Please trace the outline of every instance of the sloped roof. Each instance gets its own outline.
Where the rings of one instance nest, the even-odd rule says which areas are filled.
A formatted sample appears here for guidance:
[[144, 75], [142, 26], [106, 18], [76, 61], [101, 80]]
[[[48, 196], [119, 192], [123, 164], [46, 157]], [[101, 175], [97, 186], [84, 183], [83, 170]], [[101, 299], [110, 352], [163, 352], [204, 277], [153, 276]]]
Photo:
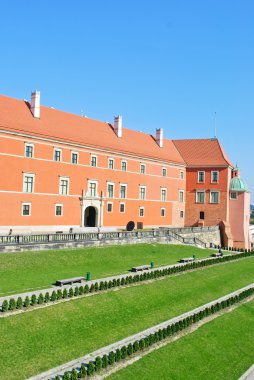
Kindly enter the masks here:
[[29, 103], [23, 100], [14, 99], [6, 96], [0, 95], [0, 129], [26, 134], [39, 137], [55, 139], [65, 142], [74, 143], [96, 148], [100, 148], [120, 153], [133, 154], [139, 156], [176, 163], [184, 164], [185, 162], [171, 140], [164, 139], [164, 147], [160, 148], [152, 135], [123, 128], [123, 138], [118, 138], [115, 134], [111, 125], [107, 123], [80, 116], [43, 106], [41, 106], [41, 114], [40, 119], [34, 118], [30, 111]]
[[173, 140], [174, 144], [188, 166], [233, 166], [230, 161], [227, 157], [220, 143], [216, 137], [211, 139], [193, 139]]
[[230, 184], [230, 190], [232, 191], [245, 192], [249, 192], [248, 187], [244, 180], [238, 177], [235, 177], [231, 179]]

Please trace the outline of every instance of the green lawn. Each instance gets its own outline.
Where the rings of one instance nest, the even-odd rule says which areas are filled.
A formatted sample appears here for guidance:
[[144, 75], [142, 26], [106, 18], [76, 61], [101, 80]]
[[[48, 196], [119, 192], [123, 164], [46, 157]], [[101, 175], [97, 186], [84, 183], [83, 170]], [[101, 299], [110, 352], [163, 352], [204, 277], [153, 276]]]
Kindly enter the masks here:
[[0, 362], [0, 379], [24, 379], [30, 376], [41, 372], [109, 344], [187, 311], [253, 282], [254, 264], [254, 258], [247, 258], [242, 260], [187, 273], [174, 277], [163, 278], [163, 280], [110, 292], [55, 305], [43, 309], [14, 316], [0, 319], [0, 335], [1, 339]]
[[184, 256], [190, 256], [194, 254], [199, 258], [210, 256], [211, 251], [188, 246], [170, 245], [147, 245], [138, 245], [118, 246], [102, 248], [87, 248], [75, 250], [42, 251], [38, 252], [27, 252], [11, 254], [0, 254], [0, 296], [49, 287], [58, 279], [66, 278], [85, 275], [87, 271], [91, 272], [93, 278], [99, 278], [128, 272], [131, 267], [136, 265], [149, 264], [153, 260], [156, 266], [175, 263], [180, 258]]
[[186, 336], [179, 340], [151, 353], [132, 365], [108, 377], [109, 380], [128, 380], [130, 379], [155, 380], [159, 379], [164, 380], [197, 380], [237, 380], [254, 362], [254, 353], [253, 349], [254, 333], [254, 301], [241, 306], [232, 312], [224, 315], [215, 320], [208, 323], [193, 333]]

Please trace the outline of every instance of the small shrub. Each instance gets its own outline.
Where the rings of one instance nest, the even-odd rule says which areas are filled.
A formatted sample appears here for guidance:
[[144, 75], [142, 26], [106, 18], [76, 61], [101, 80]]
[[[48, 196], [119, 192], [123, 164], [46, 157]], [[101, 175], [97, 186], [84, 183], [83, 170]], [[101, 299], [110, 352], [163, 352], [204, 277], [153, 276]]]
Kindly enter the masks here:
[[86, 377], [87, 373], [87, 370], [85, 365], [83, 364], [82, 364], [80, 369], [80, 373], [81, 377], [82, 378]]
[[110, 365], [114, 364], [115, 360], [115, 353], [112, 351], [109, 353], [108, 360], [109, 365]]
[[133, 347], [131, 343], [127, 346], [127, 353], [129, 356], [133, 354]]
[[99, 288], [98, 283], [97, 281], [94, 285], [94, 291], [97, 292]]
[[46, 303], [50, 302], [50, 297], [49, 292], [46, 292], [45, 297], [44, 301], [45, 299], [45, 303]]
[[37, 303], [37, 298], [35, 294], [34, 293], [31, 297], [31, 304], [34, 305]]
[[78, 380], [78, 375], [76, 369], [72, 369], [71, 374], [71, 380]]
[[57, 375], [54, 380], [61, 380], [61, 377]]
[[56, 291], [54, 290], [51, 295], [51, 300], [52, 302], [56, 301], [57, 297]]
[[104, 290], [104, 283], [105, 282], [101, 281], [99, 287], [100, 292], [101, 291]]
[[145, 344], [144, 339], [140, 339], [139, 344], [140, 350], [143, 350], [145, 348]]
[[16, 308], [16, 300], [13, 298], [12, 297], [9, 301], [9, 310], [15, 310]]
[[38, 304], [43, 304], [44, 302], [44, 297], [42, 293], [40, 293], [38, 299]]
[[121, 353], [120, 349], [116, 349], [115, 356], [115, 361], [118, 362], [121, 360]]
[[71, 380], [71, 377], [69, 372], [65, 372], [63, 378], [63, 380]]
[[121, 351], [120, 349], [121, 353], [121, 358], [124, 359], [127, 357], [127, 350], [126, 346], [121, 347]]
[[21, 297], [18, 297], [16, 307], [18, 309], [22, 309], [23, 305], [23, 302]]
[[90, 293], [89, 292], [89, 286], [86, 284], [84, 288], [84, 294]]
[[133, 344], [133, 352], [135, 352], [139, 351], [139, 342], [137, 341], [136, 340]]
[[79, 294], [79, 287], [77, 287], [79, 286], [75, 287], [74, 294], [74, 296], [78, 296]]
[[9, 304], [7, 300], [4, 300], [2, 304], [2, 312], [7, 312], [9, 308]]
[[111, 279], [108, 283], [108, 288], [112, 288], [112, 282]]
[[90, 289], [90, 293], [93, 293], [95, 289], [95, 288], [94, 284], [91, 284]]
[[68, 290], [65, 288], [63, 291], [63, 297], [65, 300], [68, 296]]
[[87, 373], [89, 376], [93, 375], [95, 371], [95, 367], [93, 362], [91, 360], [88, 365]]
[[100, 356], [97, 356], [95, 360], [95, 371], [99, 372], [101, 370], [102, 366], [102, 360]]
[[74, 293], [72, 286], [69, 290], [68, 295], [69, 298], [72, 298], [74, 294]]
[[108, 282], [106, 281], [104, 281], [104, 289], [106, 290], [108, 287]]
[[59, 288], [57, 291], [57, 300], [59, 300], [63, 298], [63, 294], [61, 290]]
[[79, 295], [83, 295], [84, 293], [84, 288], [85, 287], [81, 286], [79, 288]]
[[108, 364], [108, 358], [106, 354], [104, 354], [102, 358], [102, 368], [107, 368]]

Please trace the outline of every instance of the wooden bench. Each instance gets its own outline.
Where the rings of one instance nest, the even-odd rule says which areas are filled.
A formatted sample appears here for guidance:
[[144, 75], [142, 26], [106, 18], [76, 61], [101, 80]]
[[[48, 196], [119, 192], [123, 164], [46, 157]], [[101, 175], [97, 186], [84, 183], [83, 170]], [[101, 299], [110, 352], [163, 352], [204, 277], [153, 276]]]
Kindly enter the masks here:
[[74, 283], [80, 283], [85, 280], [85, 277], [81, 277], [83, 276], [79, 277], [76, 277], [67, 279], [57, 280], [56, 283], [57, 286], [67, 285], [68, 284], [72, 285]]
[[141, 265], [143, 266], [132, 267], [131, 270], [132, 272], [136, 272], [145, 270], [149, 270], [150, 268], [150, 266], [148, 265]]
[[193, 262], [194, 260], [194, 258], [193, 257], [189, 257], [187, 258], [183, 258], [179, 260], [180, 263], [184, 263]]

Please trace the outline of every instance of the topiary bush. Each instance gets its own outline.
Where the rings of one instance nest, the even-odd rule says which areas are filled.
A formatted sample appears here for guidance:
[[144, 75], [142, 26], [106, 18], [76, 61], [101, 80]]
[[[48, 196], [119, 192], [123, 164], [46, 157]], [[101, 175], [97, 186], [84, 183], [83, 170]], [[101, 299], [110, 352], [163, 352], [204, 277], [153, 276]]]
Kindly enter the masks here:
[[57, 292], [57, 300], [61, 300], [63, 297], [63, 295], [62, 290], [58, 289]]
[[9, 301], [9, 310], [11, 310], [11, 311], [16, 309], [16, 300], [13, 298], [12, 297]]
[[31, 304], [33, 305], [37, 304], [37, 298], [35, 294], [34, 293], [31, 297]]
[[121, 359], [125, 359], [127, 356], [127, 350], [126, 346], [122, 346], [124, 347], [121, 347], [120, 352], [121, 350]]
[[88, 364], [87, 373], [89, 376], [93, 375], [95, 371], [95, 367], [93, 362], [91, 360]]
[[74, 296], [78, 296], [79, 294], [79, 288], [80, 287], [76, 286], [74, 292]]
[[115, 353], [112, 351], [109, 353], [108, 360], [109, 365], [113, 365], [115, 361]]
[[78, 375], [76, 369], [72, 369], [71, 376], [71, 380], [78, 380]]
[[81, 364], [80, 373], [81, 378], [85, 378], [87, 374], [87, 370], [85, 365], [83, 364]]
[[51, 295], [51, 300], [52, 302], [56, 301], [57, 298], [57, 294], [55, 290], [54, 290]]
[[102, 368], [105, 368], [103, 369], [107, 368], [108, 364], [108, 357], [105, 353], [102, 358]]
[[49, 303], [50, 301], [50, 297], [49, 292], [46, 292], [45, 295], [44, 301], [45, 303]]
[[71, 376], [69, 372], [65, 372], [63, 376], [63, 380], [71, 380]]
[[4, 300], [2, 304], [2, 312], [7, 312], [9, 308], [9, 302], [6, 300]]
[[38, 299], [38, 304], [43, 304], [44, 302], [44, 297], [42, 293], [40, 293]]
[[69, 287], [68, 297], [71, 298], [73, 297], [74, 293], [72, 286], [70, 289]]
[[89, 286], [86, 284], [84, 288], [84, 294], [90, 293], [89, 292]]
[[115, 361], [118, 362], [121, 360], [121, 353], [120, 349], [116, 349], [115, 356]]
[[68, 298], [68, 290], [65, 288], [63, 291], [63, 297], [64, 299]]
[[95, 360], [95, 371], [98, 372], [101, 370], [102, 366], [102, 360], [100, 356], [97, 356]]
[[83, 295], [84, 293], [84, 288], [85, 287], [81, 286], [79, 288], [79, 295]]
[[129, 356], [133, 354], [133, 347], [131, 343], [129, 345], [128, 343], [127, 349], [127, 353]]
[[22, 309], [23, 305], [23, 302], [21, 297], [18, 297], [16, 307], [18, 309]]

